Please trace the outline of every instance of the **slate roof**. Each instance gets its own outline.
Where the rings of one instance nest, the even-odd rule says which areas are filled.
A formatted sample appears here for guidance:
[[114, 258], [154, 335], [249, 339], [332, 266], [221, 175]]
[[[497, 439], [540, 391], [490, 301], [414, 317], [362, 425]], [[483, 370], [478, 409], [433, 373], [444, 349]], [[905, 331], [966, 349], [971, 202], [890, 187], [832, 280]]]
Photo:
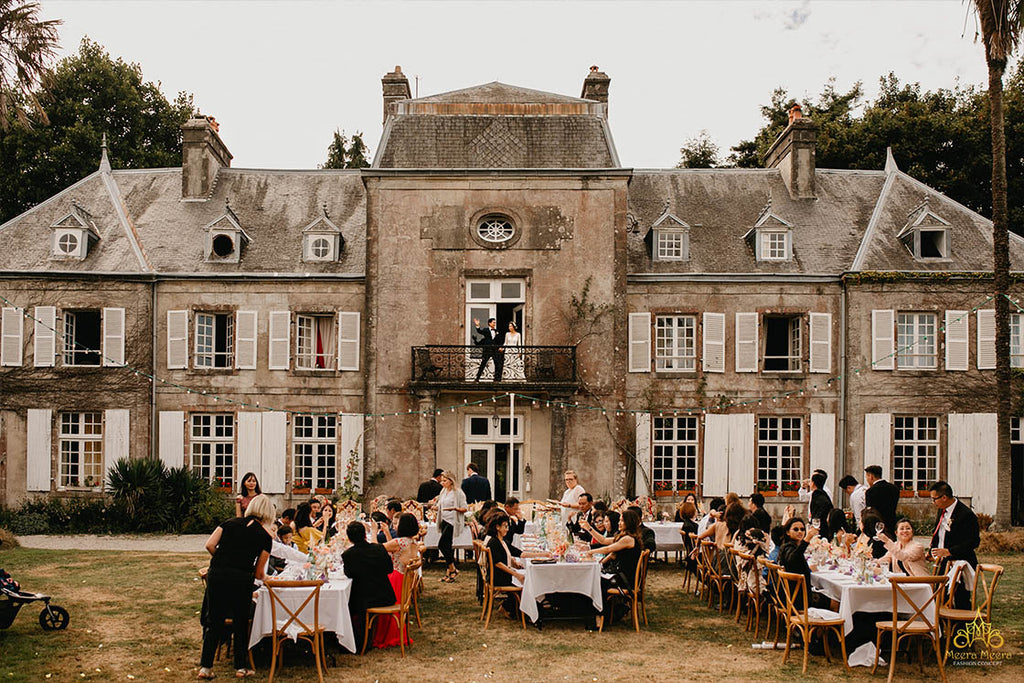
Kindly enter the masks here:
[[617, 168], [619, 163], [605, 116], [606, 104], [494, 82], [428, 97], [397, 102], [396, 115], [389, 117], [373, 164], [374, 168], [390, 169], [501, 168]]
[[[97, 172], [0, 227], [0, 270], [18, 270], [141, 273], [318, 273], [363, 276], [365, 272], [365, 192], [359, 171], [291, 171], [220, 169], [212, 196], [206, 201], [181, 201], [181, 168]], [[50, 224], [69, 212], [75, 200], [91, 214], [100, 238], [83, 261], [51, 259]], [[239, 263], [205, 262], [206, 226], [224, 215], [226, 199], [250, 241], [243, 249]], [[343, 233], [345, 247], [338, 262], [302, 262], [303, 229], [319, 217], [325, 202], [330, 219]], [[144, 259], [134, 253], [129, 235], [135, 235]], [[121, 223], [116, 205], [123, 205], [127, 227]], [[120, 201], [112, 200], [107, 182]]]
[[[636, 170], [629, 184], [630, 233], [627, 241], [629, 273], [840, 275], [847, 272], [881, 270], [966, 272], [992, 270], [992, 233], [991, 222], [894, 168], [889, 174], [884, 171], [817, 169], [815, 177], [816, 199], [792, 200], [778, 169]], [[951, 252], [948, 261], [917, 261], [897, 236], [928, 193], [932, 196], [929, 209], [950, 222]], [[743, 239], [762, 216], [770, 202], [770, 214], [792, 225], [793, 257], [790, 261], [756, 261], [752, 239]], [[689, 225], [689, 259], [685, 261], [652, 261], [649, 231], [666, 212]], [[1011, 263], [1016, 271], [1024, 268], [1024, 241], [1011, 235]], [[855, 265], [859, 251], [864, 257]]]

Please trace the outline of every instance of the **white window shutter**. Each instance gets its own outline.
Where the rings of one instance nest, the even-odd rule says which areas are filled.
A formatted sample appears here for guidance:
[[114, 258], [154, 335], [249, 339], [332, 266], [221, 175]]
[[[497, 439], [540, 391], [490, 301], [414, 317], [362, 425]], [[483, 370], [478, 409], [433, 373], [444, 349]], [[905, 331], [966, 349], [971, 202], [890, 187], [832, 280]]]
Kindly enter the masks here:
[[810, 457], [809, 462], [811, 471], [821, 469], [829, 474], [827, 487], [831, 488], [830, 492], [835, 500], [836, 486], [838, 479], [836, 468], [836, 415], [831, 413], [811, 413], [810, 418]]
[[285, 493], [286, 472], [288, 463], [287, 428], [287, 416], [284, 412], [275, 411], [262, 413], [262, 438], [261, 447], [262, 461], [258, 476], [263, 492], [272, 494]]
[[648, 484], [652, 471], [651, 440], [652, 418], [651, 413], [642, 412], [635, 414], [635, 426], [636, 430], [635, 445], [635, 488], [637, 496], [650, 496]]
[[703, 465], [703, 496], [723, 496], [727, 491], [728, 483], [729, 433], [731, 422], [730, 415], [708, 414], [705, 419]]
[[57, 333], [56, 330], [56, 306], [39, 306], [34, 309], [34, 367], [51, 367], [55, 366]]
[[969, 367], [969, 311], [963, 311], [947, 310], [945, 314], [945, 370], [950, 371], [967, 371]]
[[22, 366], [23, 324], [23, 317], [21, 309], [10, 307], [4, 307], [0, 316], [0, 366]]
[[650, 312], [637, 312], [628, 314], [629, 351], [628, 356], [629, 372], [650, 372], [651, 366], [651, 333]]
[[342, 414], [340, 422], [341, 426], [341, 450], [340, 457], [337, 461], [339, 468], [339, 478], [346, 470], [352, 453], [355, 453], [353, 468], [353, 484], [358, 493], [363, 493], [364, 442], [363, 437], [364, 419], [361, 414]]
[[705, 372], [714, 372], [723, 373], [725, 369], [725, 314], [704, 312], [703, 317], [702, 354], [702, 367]]
[[256, 369], [257, 363], [257, 335], [258, 313], [254, 311], [241, 311], [236, 311], [235, 335], [236, 341], [235, 360], [237, 369]]
[[130, 458], [130, 412], [126, 409], [111, 409], [105, 411], [103, 431], [103, 442], [104, 458], [107, 472], [118, 460]]
[[893, 370], [895, 366], [894, 310], [872, 310], [872, 369], [877, 370]]
[[169, 468], [175, 468], [182, 467], [185, 463], [184, 449], [185, 415], [184, 411], [160, 411], [158, 424], [159, 430], [158, 443], [159, 457], [162, 463]]
[[741, 495], [754, 490], [755, 482], [754, 429], [756, 417], [752, 414], [734, 414], [726, 416], [729, 420], [729, 434], [727, 473], [729, 484], [728, 491], [743, 492]]
[[187, 369], [188, 365], [188, 310], [168, 310], [167, 315], [167, 369]]
[[735, 316], [735, 372], [757, 372], [758, 366], [758, 314], [754, 312], [737, 312]]
[[237, 417], [237, 432], [236, 481], [236, 486], [241, 483], [245, 474], [253, 472], [259, 479], [262, 467], [262, 414], [258, 412], [238, 412]]
[[989, 369], [995, 369], [996, 365], [995, 338], [995, 313], [993, 309], [982, 309], [977, 311], [977, 366], [978, 370]]
[[360, 350], [359, 346], [360, 340], [360, 312], [339, 312], [338, 359], [338, 370], [348, 370], [359, 371]]
[[51, 463], [52, 411], [48, 409], [28, 409], [27, 414], [27, 444], [26, 489], [30, 491], [43, 491], [47, 492], [51, 490]]
[[832, 317], [830, 313], [817, 313], [811, 312], [809, 316], [810, 342], [809, 359], [809, 369], [811, 373], [831, 373], [831, 345]]
[[878, 465], [882, 468], [883, 478], [888, 479], [888, 475], [892, 453], [892, 438], [891, 417], [890, 413], [867, 413], [864, 417], [864, 466]]
[[290, 342], [290, 321], [291, 317], [289, 311], [271, 311], [269, 315], [269, 349], [268, 368], [272, 370], [287, 370], [289, 366]]
[[[985, 476], [985, 473], [998, 472], [997, 454], [998, 442], [997, 414], [993, 413], [979, 413], [968, 416], [973, 435], [971, 442], [974, 450], [975, 466], [975, 480], [971, 506], [977, 512], [994, 516], [996, 512], [996, 502], [998, 498], [998, 476]], [[954, 488], [954, 495], [961, 495]]]
[[103, 308], [102, 313], [103, 343], [103, 354], [102, 365], [107, 366], [113, 366], [117, 367], [125, 365], [125, 308]]

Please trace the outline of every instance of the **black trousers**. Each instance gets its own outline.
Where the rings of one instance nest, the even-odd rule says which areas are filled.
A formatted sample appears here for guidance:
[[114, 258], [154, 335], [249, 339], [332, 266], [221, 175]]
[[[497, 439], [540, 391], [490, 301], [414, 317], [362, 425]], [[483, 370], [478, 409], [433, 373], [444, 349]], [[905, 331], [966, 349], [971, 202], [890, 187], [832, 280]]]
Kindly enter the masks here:
[[248, 669], [248, 625], [252, 605], [253, 575], [235, 572], [211, 570], [207, 578], [207, 586], [204, 598], [203, 641], [201, 656], [201, 667], [212, 668], [218, 645], [223, 641], [228, 633], [225, 621], [229, 617], [233, 621], [230, 633], [233, 639], [234, 665], [236, 669]]
[[478, 381], [482, 374], [488, 361], [492, 360], [494, 364], [494, 381], [500, 381], [502, 377], [504, 354], [498, 347], [492, 346], [483, 346], [481, 349], [481, 359], [476, 378]]
[[454, 526], [446, 521], [439, 521], [439, 527], [440, 537], [438, 543], [438, 549], [442, 555], [447, 565], [455, 565], [456, 561], [455, 553], [453, 548]]

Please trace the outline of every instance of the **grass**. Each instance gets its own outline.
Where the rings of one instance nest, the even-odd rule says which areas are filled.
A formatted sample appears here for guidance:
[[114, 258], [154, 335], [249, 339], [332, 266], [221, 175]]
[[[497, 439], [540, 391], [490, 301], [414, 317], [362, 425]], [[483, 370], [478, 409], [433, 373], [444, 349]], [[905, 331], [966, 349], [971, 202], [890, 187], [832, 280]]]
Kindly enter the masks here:
[[[412, 629], [415, 642], [404, 660], [397, 650], [371, 652], [364, 657], [338, 654], [327, 675], [330, 680], [405, 681], [415, 679], [463, 681], [506, 680], [763, 680], [774, 681], [846, 679], [843, 667], [813, 656], [806, 678], [801, 675], [799, 655], [782, 667], [780, 653], [751, 650], [752, 635], [680, 590], [680, 575], [677, 566], [657, 563], [649, 575], [649, 626], [638, 634], [620, 623], [602, 634], [586, 632], [579, 622], [555, 622], [538, 631], [497, 617], [484, 632], [473, 595], [473, 581], [466, 571], [454, 585], [440, 584], [438, 569], [428, 568], [422, 601], [423, 629]], [[0, 563], [29, 590], [49, 593], [72, 614], [67, 631], [43, 633], [37, 622], [40, 605], [25, 606], [9, 630], [0, 631], [0, 680], [25, 681], [76, 679], [179, 681], [194, 678], [200, 650], [199, 609], [203, 592], [195, 571], [208, 562], [204, 555], [191, 554], [40, 550], [17, 548], [0, 552]], [[1012, 658], [1000, 667], [949, 667], [951, 680], [1020, 680], [1024, 673], [1024, 555], [1003, 555], [984, 558], [1007, 567], [997, 592], [995, 627], [1000, 629]], [[280, 681], [300, 681], [316, 676], [309, 657], [288, 653]], [[934, 664], [921, 673], [901, 660], [898, 670], [900, 680], [935, 681]], [[229, 663], [222, 660], [215, 666], [220, 680], [230, 677]], [[867, 669], [856, 669], [850, 678], [872, 680]], [[265, 680], [267, 667], [256, 658], [260, 677]]]

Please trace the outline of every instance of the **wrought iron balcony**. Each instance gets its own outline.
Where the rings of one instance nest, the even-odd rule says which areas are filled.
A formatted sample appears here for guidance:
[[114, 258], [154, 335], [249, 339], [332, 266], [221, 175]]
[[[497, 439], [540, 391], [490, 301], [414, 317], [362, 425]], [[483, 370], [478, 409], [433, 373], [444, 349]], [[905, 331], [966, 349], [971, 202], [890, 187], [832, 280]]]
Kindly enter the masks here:
[[[479, 384], [500, 385], [510, 387], [527, 385], [532, 388], [553, 387], [572, 387], [577, 383], [576, 364], [576, 346], [525, 346], [505, 347], [505, 351], [493, 353], [490, 347], [471, 346], [427, 345], [412, 348], [412, 375], [411, 384], [421, 386], [435, 386], [468, 389]], [[496, 364], [501, 366], [500, 379], [496, 378]]]

